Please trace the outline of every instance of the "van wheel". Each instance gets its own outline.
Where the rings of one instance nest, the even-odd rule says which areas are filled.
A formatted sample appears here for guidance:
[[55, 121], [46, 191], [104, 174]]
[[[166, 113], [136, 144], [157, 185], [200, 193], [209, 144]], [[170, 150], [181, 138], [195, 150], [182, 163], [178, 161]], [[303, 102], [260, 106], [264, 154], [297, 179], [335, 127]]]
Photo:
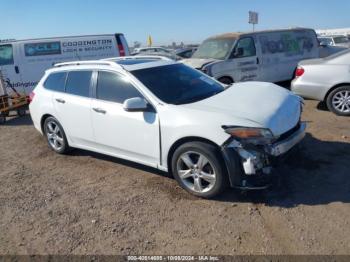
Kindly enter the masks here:
[[337, 115], [342, 116], [350, 116], [350, 86], [340, 86], [332, 91], [328, 96], [326, 101], [328, 109]]
[[6, 121], [6, 116], [2, 115], [0, 115], [0, 124], [4, 124]]
[[18, 109], [17, 111], [17, 115], [21, 117], [25, 116], [26, 114], [26, 110], [24, 109]]
[[222, 77], [218, 79], [218, 81], [224, 84], [230, 85], [234, 83], [233, 79], [232, 79], [229, 77]]
[[63, 154], [67, 153], [70, 149], [65, 133], [62, 127], [58, 121], [53, 117], [49, 117], [45, 120], [44, 125], [44, 131], [49, 147], [57, 153], [59, 154]]
[[182, 145], [176, 149], [172, 158], [172, 171], [175, 178], [182, 188], [194, 195], [205, 198], [211, 198], [221, 193], [225, 189], [228, 184], [227, 176], [219, 154], [214, 146], [203, 142], [190, 142]]

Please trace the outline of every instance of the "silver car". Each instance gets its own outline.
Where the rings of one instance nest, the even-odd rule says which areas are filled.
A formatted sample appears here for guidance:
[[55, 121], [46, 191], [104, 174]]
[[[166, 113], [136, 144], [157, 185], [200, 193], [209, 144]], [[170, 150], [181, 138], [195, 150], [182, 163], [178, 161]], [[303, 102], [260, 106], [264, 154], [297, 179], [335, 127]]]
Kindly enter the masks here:
[[338, 115], [345, 116], [350, 116], [350, 50], [346, 50], [325, 58], [319, 59], [313, 59], [301, 61], [298, 66], [295, 73], [295, 78], [292, 82], [291, 88], [294, 93], [303, 97], [320, 101], [325, 101], [329, 110]]

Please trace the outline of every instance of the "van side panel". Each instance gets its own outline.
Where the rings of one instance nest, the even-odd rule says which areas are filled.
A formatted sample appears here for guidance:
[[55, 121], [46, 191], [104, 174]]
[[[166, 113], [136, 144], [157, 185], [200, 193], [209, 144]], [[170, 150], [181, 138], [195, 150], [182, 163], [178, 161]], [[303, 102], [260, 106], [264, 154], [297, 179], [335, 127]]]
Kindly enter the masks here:
[[[105, 35], [83, 36], [42, 39], [25, 40], [16, 42], [13, 44], [18, 46], [17, 59], [21, 77], [22, 85], [25, 89], [25, 93], [29, 94], [44, 74], [45, 70], [51, 67], [56, 63], [80, 60], [96, 60], [106, 58], [119, 56], [118, 46], [116, 40], [115, 35], [111, 34], [112, 35]], [[127, 47], [124, 49], [128, 51]]]
[[285, 31], [273, 32], [259, 33], [257, 37], [261, 48], [261, 71], [264, 81], [278, 82], [292, 79], [294, 71], [296, 68], [299, 61], [306, 59], [315, 58], [319, 57], [319, 51], [317, 38], [315, 32], [312, 30], [287, 30]]

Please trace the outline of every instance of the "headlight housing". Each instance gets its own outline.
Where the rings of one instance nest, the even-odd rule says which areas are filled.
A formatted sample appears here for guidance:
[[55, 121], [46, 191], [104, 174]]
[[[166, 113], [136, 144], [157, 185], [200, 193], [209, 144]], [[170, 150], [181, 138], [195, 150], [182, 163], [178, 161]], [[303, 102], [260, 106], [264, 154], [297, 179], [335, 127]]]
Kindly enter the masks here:
[[257, 145], [263, 145], [272, 143], [275, 138], [270, 130], [265, 128], [261, 128], [241, 127], [237, 127], [223, 126], [223, 129], [234, 138], [240, 141]]

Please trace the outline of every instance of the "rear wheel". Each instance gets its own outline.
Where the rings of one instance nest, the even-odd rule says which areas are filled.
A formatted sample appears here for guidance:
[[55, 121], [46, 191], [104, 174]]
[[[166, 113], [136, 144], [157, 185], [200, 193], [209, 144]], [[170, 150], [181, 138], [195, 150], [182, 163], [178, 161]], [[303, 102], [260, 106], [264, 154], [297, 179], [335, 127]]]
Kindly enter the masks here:
[[184, 189], [194, 195], [205, 198], [211, 198], [222, 192], [228, 184], [227, 177], [220, 158], [216, 148], [212, 145], [201, 142], [191, 142], [182, 145], [175, 151], [172, 160], [172, 171], [175, 178]]
[[62, 127], [57, 120], [53, 117], [49, 117], [45, 120], [44, 125], [44, 131], [49, 147], [57, 153], [62, 154], [64, 154], [68, 152], [70, 148], [69, 147], [68, 142], [66, 136]]
[[6, 121], [6, 116], [5, 115], [1, 115], [0, 113], [0, 124], [4, 124]]
[[23, 109], [18, 109], [17, 111], [17, 115], [21, 117], [25, 116], [26, 114], [26, 110], [22, 108]]
[[350, 116], [350, 86], [340, 86], [332, 91], [328, 96], [327, 99], [327, 106], [329, 110], [338, 115], [343, 116]]

